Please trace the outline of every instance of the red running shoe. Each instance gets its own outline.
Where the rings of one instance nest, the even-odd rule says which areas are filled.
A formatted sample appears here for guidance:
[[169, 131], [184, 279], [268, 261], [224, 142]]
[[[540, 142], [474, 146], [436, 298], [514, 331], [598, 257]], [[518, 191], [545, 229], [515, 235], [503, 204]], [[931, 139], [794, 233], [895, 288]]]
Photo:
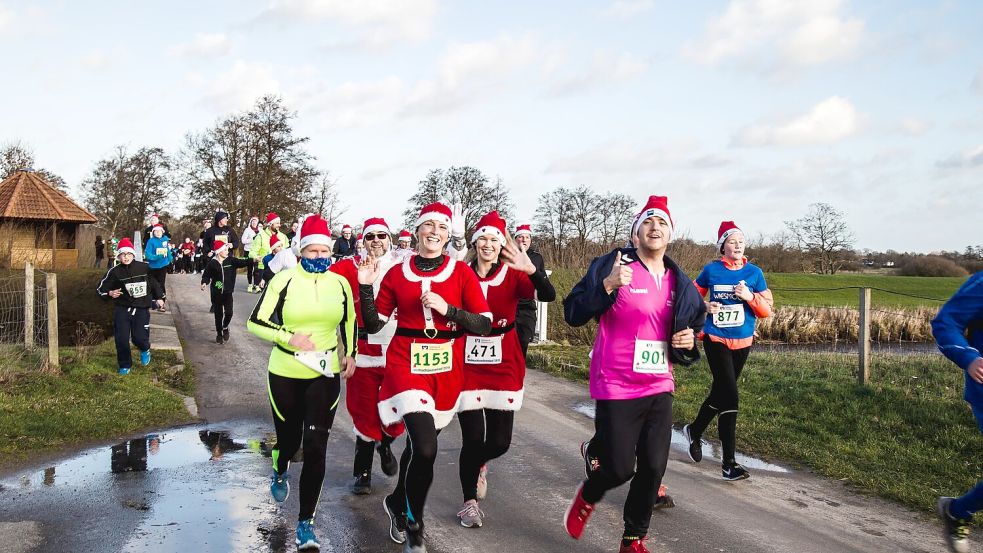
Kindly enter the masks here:
[[634, 540], [628, 545], [624, 545], [622, 544], [619, 550], [619, 553], [651, 553], [646, 547], [644, 543], [647, 540], [644, 537], [640, 539]]
[[594, 505], [585, 501], [582, 494], [584, 483], [581, 483], [572, 502], [565, 515], [564, 525], [568, 534], [575, 539], [580, 539], [586, 525], [595, 507]]

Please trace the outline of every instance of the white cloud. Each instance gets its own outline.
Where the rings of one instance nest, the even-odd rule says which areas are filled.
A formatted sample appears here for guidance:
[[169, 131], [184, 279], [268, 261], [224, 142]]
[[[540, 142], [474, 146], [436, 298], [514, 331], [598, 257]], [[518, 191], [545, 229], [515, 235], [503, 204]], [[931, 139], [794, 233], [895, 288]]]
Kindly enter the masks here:
[[546, 169], [546, 173], [599, 174], [621, 174], [642, 173], [679, 167], [707, 168], [707, 163], [719, 166], [723, 159], [710, 156], [691, 157], [695, 148], [693, 144], [681, 142], [671, 144], [649, 145], [632, 144], [619, 141], [612, 141], [571, 155], [560, 157], [551, 162]]
[[437, 10], [437, 0], [364, 0], [360, 1], [338, 0], [276, 0], [270, 8], [259, 19], [273, 18], [307, 22], [314, 21], [333, 21], [352, 28], [357, 38], [355, 42], [365, 46], [376, 47], [386, 46], [396, 42], [406, 40], [417, 41], [429, 37]]
[[225, 111], [248, 108], [260, 97], [266, 94], [279, 94], [281, 90], [280, 82], [275, 77], [272, 65], [261, 63], [250, 63], [238, 59], [229, 69], [217, 75], [206, 83], [207, 90], [203, 99], [205, 103], [215, 108]]
[[899, 127], [902, 133], [912, 136], [921, 136], [930, 130], [935, 126], [932, 122], [913, 117], [905, 117], [899, 123]]
[[602, 12], [604, 16], [612, 18], [623, 19], [628, 19], [651, 10], [655, 4], [654, 0], [618, 0]]
[[617, 57], [606, 51], [595, 54], [592, 64], [580, 74], [556, 82], [550, 88], [551, 93], [558, 96], [569, 95], [608, 84], [629, 80], [642, 74], [650, 68], [648, 62], [637, 58], [626, 52]]
[[748, 147], [776, 145], [777, 146], [800, 146], [830, 144], [846, 138], [856, 133], [858, 129], [860, 117], [850, 101], [838, 96], [833, 96], [815, 105], [805, 114], [772, 124], [768, 123], [759, 123], [740, 130], [732, 139], [732, 145]]
[[971, 148], [962, 151], [936, 163], [938, 167], [951, 169], [962, 168], [973, 168], [983, 166], [983, 143], [981, 145]]
[[321, 125], [328, 130], [365, 126], [381, 122], [390, 117], [399, 109], [405, 96], [405, 83], [397, 77], [392, 76], [378, 81], [366, 82], [348, 82], [333, 86], [319, 84], [299, 94], [299, 110], [317, 117]]
[[977, 74], [974, 79], [972, 85], [973, 90], [980, 94], [983, 94], [983, 68]]
[[844, 59], [854, 54], [862, 42], [865, 26], [862, 20], [842, 15], [842, 0], [815, 0], [807, 2], [790, 2], [771, 0], [732, 0], [725, 12], [708, 23], [703, 38], [686, 46], [685, 52], [699, 62], [712, 65], [732, 61], [742, 65], [766, 69], [808, 66]]
[[174, 46], [170, 49], [170, 53], [175, 56], [193, 58], [205, 58], [220, 57], [228, 54], [231, 50], [231, 44], [227, 36], [222, 33], [214, 33], [210, 34], [202, 33], [198, 33], [191, 41]]
[[0, 5], [0, 30], [4, 30], [14, 19], [14, 11], [4, 5]]

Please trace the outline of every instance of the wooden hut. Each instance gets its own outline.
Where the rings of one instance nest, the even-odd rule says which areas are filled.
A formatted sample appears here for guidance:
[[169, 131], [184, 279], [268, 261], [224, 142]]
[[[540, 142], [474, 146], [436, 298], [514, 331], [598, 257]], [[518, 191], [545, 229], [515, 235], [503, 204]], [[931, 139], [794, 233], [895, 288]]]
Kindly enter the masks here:
[[0, 183], [0, 267], [22, 268], [27, 260], [33, 262], [36, 267], [58, 269], [78, 267], [79, 258], [77, 244], [79, 225], [96, 223], [96, 217], [80, 206], [33, 171], [17, 171]]

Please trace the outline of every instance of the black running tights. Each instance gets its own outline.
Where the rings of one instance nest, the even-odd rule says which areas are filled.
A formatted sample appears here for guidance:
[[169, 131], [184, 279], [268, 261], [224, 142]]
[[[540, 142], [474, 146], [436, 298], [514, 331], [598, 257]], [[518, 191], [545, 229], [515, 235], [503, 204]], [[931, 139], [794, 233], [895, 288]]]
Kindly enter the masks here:
[[511, 445], [514, 417], [514, 411], [486, 409], [463, 411], [458, 414], [462, 435], [462, 445], [459, 461], [459, 471], [464, 501], [477, 499], [477, 481], [479, 472], [482, 465], [505, 454]]
[[709, 395], [703, 403], [694, 422], [690, 426], [690, 435], [692, 439], [699, 439], [715, 416], [718, 418], [718, 430], [723, 452], [722, 458], [723, 464], [735, 463], [736, 435], [736, 423], [739, 403], [738, 388], [738, 381], [751, 349], [750, 346], [741, 349], [731, 350], [725, 345], [705, 337], [703, 342], [705, 352], [713, 378]]
[[212, 302], [216, 333], [221, 334], [224, 329], [228, 328], [233, 317], [233, 293], [214, 292], [214, 289], [211, 293], [211, 302]]
[[409, 522], [419, 524], [422, 530], [424, 508], [433, 477], [433, 472], [437, 451], [439, 430], [435, 428], [435, 421], [429, 412], [406, 413], [403, 418], [407, 434], [407, 444], [400, 458], [399, 478], [393, 495], [407, 507], [406, 514]]

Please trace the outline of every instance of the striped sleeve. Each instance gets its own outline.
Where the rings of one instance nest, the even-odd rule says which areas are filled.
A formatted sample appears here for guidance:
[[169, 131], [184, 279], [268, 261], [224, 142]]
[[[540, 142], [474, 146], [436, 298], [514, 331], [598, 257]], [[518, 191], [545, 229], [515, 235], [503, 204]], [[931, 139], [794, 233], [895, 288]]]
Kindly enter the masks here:
[[286, 348], [293, 334], [285, 325], [282, 316], [282, 312], [291, 275], [287, 272], [283, 272], [274, 277], [267, 285], [253, 310], [247, 323], [247, 328], [255, 335], [265, 340], [270, 341]]

